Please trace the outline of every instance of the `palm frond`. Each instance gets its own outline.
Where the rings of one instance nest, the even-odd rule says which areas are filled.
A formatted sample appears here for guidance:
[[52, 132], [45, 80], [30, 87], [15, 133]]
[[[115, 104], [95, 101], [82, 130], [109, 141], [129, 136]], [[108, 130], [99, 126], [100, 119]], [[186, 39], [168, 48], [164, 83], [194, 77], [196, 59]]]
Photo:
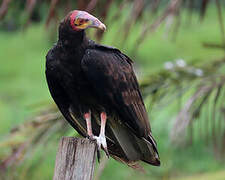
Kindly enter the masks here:
[[170, 134], [171, 140], [175, 143], [190, 144], [193, 140], [193, 133], [197, 134], [198, 139], [205, 140], [206, 143], [210, 143], [214, 149], [217, 156], [223, 156], [222, 149], [224, 142], [223, 135], [225, 131], [224, 106], [225, 98], [225, 76], [223, 72], [225, 67], [225, 58], [223, 58], [209, 63], [197, 68], [189, 65], [183, 65], [180, 67], [175, 63], [171, 64], [169, 70], [162, 70], [159, 74], [151, 75], [141, 82], [141, 86], [145, 98], [150, 98], [152, 105], [159, 106], [162, 110], [162, 102], [166, 106], [176, 101], [180, 101], [178, 97], [182, 96], [183, 101], [180, 105], [180, 110], [175, 119], [173, 127]]
[[46, 142], [57, 134], [62, 136], [67, 130], [68, 125], [66, 121], [62, 120], [63, 118], [56, 108], [48, 108], [48, 110], [43, 111], [38, 115], [31, 118], [23, 124], [13, 128], [8, 135], [6, 135], [4, 139], [0, 144], [1, 149], [5, 150], [3, 154], [1, 152], [0, 163], [0, 171], [4, 172], [6, 169], [19, 164], [26, 158], [28, 153], [31, 153], [31, 151], [34, 151], [35, 147], [41, 144], [45, 144]]

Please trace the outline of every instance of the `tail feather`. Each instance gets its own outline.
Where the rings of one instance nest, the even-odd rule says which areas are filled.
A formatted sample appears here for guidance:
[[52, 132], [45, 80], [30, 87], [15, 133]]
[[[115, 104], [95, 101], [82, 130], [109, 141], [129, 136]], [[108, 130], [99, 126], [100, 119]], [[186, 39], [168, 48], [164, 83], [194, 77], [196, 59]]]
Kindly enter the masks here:
[[148, 139], [152, 145], [152, 146], [154, 150], [157, 154], [158, 155], [159, 154], [157, 148], [157, 144], [153, 137], [151, 133], [148, 135]]
[[150, 133], [145, 139], [144, 137], [142, 138], [137, 137], [134, 133], [132, 133], [130, 129], [125, 126], [121, 123], [116, 123], [116, 121], [111, 120], [110, 127], [110, 128], [114, 135], [118, 144], [121, 148], [125, 155], [125, 158], [119, 157], [119, 159], [126, 159], [126, 164], [131, 167], [132, 166], [128, 164], [133, 164], [134, 161], [136, 165], [137, 160], [141, 160], [152, 165], [159, 166], [160, 162], [158, 153], [156, 143], [154, 139]]
[[145, 158], [141, 159], [141, 160], [145, 162], [156, 166], [160, 166], [160, 160], [157, 149], [152, 143], [148, 141], [144, 138], [142, 139], [144, 140], [147, 147], [149, 151], [146, 155], [145, 153], [143, 157]]

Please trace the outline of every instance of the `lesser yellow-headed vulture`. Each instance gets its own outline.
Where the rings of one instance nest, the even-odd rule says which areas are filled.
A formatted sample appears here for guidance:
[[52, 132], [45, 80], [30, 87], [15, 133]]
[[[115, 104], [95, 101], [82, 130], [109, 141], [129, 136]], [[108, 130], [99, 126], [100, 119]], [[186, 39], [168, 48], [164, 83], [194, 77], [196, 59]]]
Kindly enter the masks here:
[[119, 50], [115, 48], [98, 44], [93, 41], [88, 39], [85, 34], [85, 29], [90, 28], [95, 28], [105, 30], [106, 26], [95, 17], [84, 11], [74, 10], [65, 17], [60, 24], [58, 41], [48, 53], [46, 57], [46, 77], [50, 92], [59, 109], [65, 118], [82, 136], [87, 137], [97, 142], [99, 148], [102, 147], [105, 152], [116, 159], [131, 165], [140, 160], [150, 164], [158, 166], [160, 162], [155, 141], [152, 135], [148, 117], [146, 110], [136, 77], [133, 70], [131, 59]]

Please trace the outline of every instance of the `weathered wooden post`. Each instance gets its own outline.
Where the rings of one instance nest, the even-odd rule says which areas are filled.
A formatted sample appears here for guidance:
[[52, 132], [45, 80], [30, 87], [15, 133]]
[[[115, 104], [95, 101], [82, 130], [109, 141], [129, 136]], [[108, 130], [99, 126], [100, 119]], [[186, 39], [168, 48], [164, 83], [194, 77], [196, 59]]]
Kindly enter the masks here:
[[95, 166], [96, 156], [96, 143], [93, 142], [87, 139], [82, 138], [68, 137], [63, 137], [60, 141], [55, 164], [55, 170], [53, 180], [92, 180]]

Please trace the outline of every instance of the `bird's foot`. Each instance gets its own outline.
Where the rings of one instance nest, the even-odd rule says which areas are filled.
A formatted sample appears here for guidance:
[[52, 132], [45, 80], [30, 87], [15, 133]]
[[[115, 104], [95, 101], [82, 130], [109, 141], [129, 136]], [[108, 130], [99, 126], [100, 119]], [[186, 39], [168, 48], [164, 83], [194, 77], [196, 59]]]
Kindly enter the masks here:
[[[92, 141], [96, 143], [97, 145], [97, 141], [95, 137], [97, 137], [93, 135], [89, 135], [85, 138], [87, 138]], [[97, 157], [99, 164], [100, 162], [100, 157], [101, 159], [100, 154], [100, 150], [98, 146], [97, 151]]]
[[109, 152], [108, 152], [106, 140], [105, 136], [100, 134], [99, 136], [93, 136], [93, 139], [95, 139], [97, 143], [98, 149], [99, 152], [101, 148], [102, 146], [102, 148], [105, 152], [108, 158], [109, 158]]

